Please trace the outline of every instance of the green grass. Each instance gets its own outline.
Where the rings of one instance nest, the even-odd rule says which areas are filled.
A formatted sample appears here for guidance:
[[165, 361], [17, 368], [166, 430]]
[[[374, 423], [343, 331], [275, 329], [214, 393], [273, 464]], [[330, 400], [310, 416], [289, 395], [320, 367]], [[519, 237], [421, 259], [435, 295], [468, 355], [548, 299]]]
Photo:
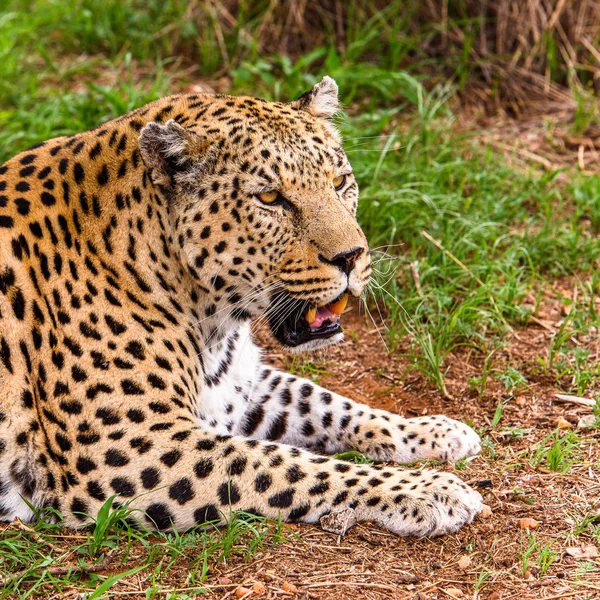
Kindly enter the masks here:
[[[599, 321], [590, 297], [598, 293], [597, 278], [589, 276], [598, 262], [600, 246], [589, 223], [581, 215], [591, 218], [594, 211], [587, 192], [595, 179], [575, 176], [567, 188], [555, 185], [556, 173], [518, 172], [506, 165], [495, 153], [475, 145], [467, 135], [460, 137], [451, 131], [450, 116], [443, 105], [432, 112], [417, 105], [407, 131], [405, 117], [397, 126], [397, 116], [387, 109], [354, 116], [346, 130], [347, 148], [363, 190], [359, 218], [373, 247], [395, 245], [391, 251], [398, 256], [398, 272], [383, 286], [373, 285], [373, 295], [387, 304], [391, 315], [387, 320], [392, 346], [408, 334], [413, 340], [415, 364], [444, 392], [445, 356], [459, 346], [470, 345], [485, 357], [502, 343], [507, 332], [528, 322], [532, 310], [522, 305], [526, 295], [542, 290], [557, 278], [577, 275], [588, 283], [575, 283], [587, 300], [574, 306], [562, 329], [570, 332], [561, 339], [551, 361], [551, 370], [560, 379], [556, 357], [560, 351], [571, 352], [568, 367], [578, 376], [577, 390], [586, 389], [593, 379], [585, 376], [585, 356], [574, 354], [570, 339]], [[509, 370], [498, 375], [507, 387], [522, 385], [524, 376]], [[413, 272], [418, 265], [418, 288]], [[436, 103], [431, 98], [424, 103], [430, 107]]]
[[304, 378], [309, 379], [318, 384], [321, 377], [328, 375], [330, 372], [328, 369], [329, 361], [325, 360], [316, 360], [313, 358], [303, 355], [294, 354], [286, 357], [286, 371]]
[[545, 576], [553, 563], [557, 561], [560, 557], [552, 548], [553, 543], [542, 544], [535, 535], [528, 535], [526, 545], [522, 550], [520, 559], [522, 576], [524, 575], [531, 569], [531, 560], [537, 553], [536, 564], [538, 577], [541, 578]]
[[335, 454], [333, 457], [339, 460], [342, 460], [359, 464], [370, 464], [374, 461], [360, 452], [351, 450], [352, 451], [348, 451]]
[[[157, 533], [146, 530], [135, 518], [137, 513], [125, 506], [110, 510], [114, 497], [110, 497], [103, 505], [93, 526], [70, 536], [62, 528], [59, 515], [52, 511], [39, 515], [39, 519], [34, 525], [8, 531], [0, 537], [0, 598], [25, 598], [37, 595], [50, 588], [56, 592], [76, 589], [88, 594], [87, 599], [99, 598], [121, 579], [143, 570], [149, 570], [151, 584], [146, 591], [147, 597], [164, 596], [170, 588], [169, 577], [173, 569], [185, 562], [187, 571], [184, 591], [191, 597], [206, 593], [205, 580], [214, 567], [235, 557], [247, 562], [259, 552], [263, 552], [294, 535], [281, 521], [274, 522], [241, 512], [232, 512], [228, 524], [223, 528], [196, 529], [183, 535], [178, 533]], [[106, 562], [119, 549], [118, 575], [108, 576], [94, 572], [94, 566]], [[65, 565], [72, 568], [56, 571]]]
[[530, 464], [535, 467], [544, 467], [552, 471], [560, 473], [567, 473], [573, 464], [577, 462], [581, 451], [581, 441], [578, 435], [574, 432], [570, 431], [563, 434], [558, 429], [547, 435], [531, 453]]

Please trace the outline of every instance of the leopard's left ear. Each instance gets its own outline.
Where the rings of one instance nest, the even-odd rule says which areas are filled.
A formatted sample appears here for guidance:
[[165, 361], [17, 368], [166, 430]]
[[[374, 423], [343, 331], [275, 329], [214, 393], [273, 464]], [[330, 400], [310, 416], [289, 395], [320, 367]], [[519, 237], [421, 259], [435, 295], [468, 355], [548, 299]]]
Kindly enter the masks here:
[[326, 75], [322, 80], [313, 87], [311, 91], [305, 93], [291, 104], [299, 110], [304, 110], [319, 118], [330, 119], [339, 111], [338, 87], [334, 79]]
[[215, 156], [215, 146], [213, 141], [204, 139], [171, 119], [164, 124], [153, 122], [147, 124], [141, 131], [139, 139], [140, 151], [145, 164], [151, 169], [153, 184], [173, 189], [177, 186], [193, 186], [209, 169], [214, 162]]

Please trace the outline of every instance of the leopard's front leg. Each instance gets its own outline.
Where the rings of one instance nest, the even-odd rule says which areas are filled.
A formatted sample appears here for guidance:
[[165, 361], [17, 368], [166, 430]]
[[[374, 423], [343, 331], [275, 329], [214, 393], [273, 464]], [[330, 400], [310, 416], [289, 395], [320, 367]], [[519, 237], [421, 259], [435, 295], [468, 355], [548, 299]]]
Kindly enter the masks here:
[[123, 459], [138, 434], [135, 430], [125, 433], [104, 456], [95, 457], [94, 469], [80, 472], [59, 503], [69, 525], [83, 525], [96, 515], [103, 502], [113, 493], [120, 493], [119, 502], [130, 501], [130, 508], [137, 509], [131, 516], [143, 519], [148, 526], [182, 531], [207, 521], [227, 522], [233, 510], [246, 511], [273, 519], [318, 523], [321, 517], [333, 511], [351, 507], [358, 521], [373, 520], [395, 533], [404, 536], [438, 535], [455, 531], [472, 520], [482, 507], [480, 495], [451, 474], [428, 471], [411, 471], [374, 465], [357, 465], [320, 456], [289, 446], [238, 437], [219, 436], [211, 432], [183, 426], [183, 421], [176, 431], [153, 431], [151, 437], [153, 444], [148, 451], [131, 454], [128, 464]]
[[379, 460], [391, 460], [406, 464], [425, 459], [453, 462], [463, 457], [477, 454], [481, 450], [479, 437], [475, 431], [463, 423], [441, 415], [412, 418], [405, 418], [389, 412], [372, 408], [326, 390], [310, 381], [264, 367], [241, 422], [236, 425], [235, 433], [255, 438], [277, 441], [330, 453], [348, 450], [357, 450], [372, 458]]

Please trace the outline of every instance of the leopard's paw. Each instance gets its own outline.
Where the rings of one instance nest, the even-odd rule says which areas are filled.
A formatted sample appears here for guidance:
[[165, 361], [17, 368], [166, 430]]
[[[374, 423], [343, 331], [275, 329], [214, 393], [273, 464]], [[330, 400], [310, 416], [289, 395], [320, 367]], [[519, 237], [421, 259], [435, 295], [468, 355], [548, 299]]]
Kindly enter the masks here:
[[[434, 423], [430, 423], [428, 431], [430, 441], [432, 433], [436, 443], [434, 447], [431, 443], [432, 451], [432, 458], [445, 462], [449, 462], [453, 463], [463, 458], [477, 455], [481, 450], [481, 440], [479, 435], [469, 426], [461, 422], [442, 416], [432, 417]], [[440, 437], [435, 438], [435, 433], [438, 433]]]
[[[483, 510], [483, 500], [480, 494], [452, 474], [432, 471], [417, 471], [404, 474], [399, 485], [392, 486], [385, 498], [381, 498], [372, 508], [380, 507], [379, 516], [372, 515], [381, 525], [398, 535], [420, 537], [428, 536], [432, 537], [455, 532], [463, 526], [472, 522], [475, 516]], [[374, 503], [377, 498], [366, 497], [363, 502], [368, 506]]]
[[354, 443], [359, 451], [376, 460], [397, 462], [407, 464], [422, 460], [434, 460], [453, 463], [463, 458], [478, 454], [481, 450], [481, 441], [479, 435], [468, 425], [444, 416], [436, 416], [407, 419], [388, 413], [360, 424], [359, 432]]
[[419, 460], [434, 460], [453, 463], [465, 457], [473, 456], [481, 452], [481, 441], [479, 435], [470, 427], [463, 423], [444, 416], [434, 416], [411, 419], [406, 419], [399, 423], [395, 431], [395, 437], [397, 449], [395, 459], [399, 462], [413, 462]]

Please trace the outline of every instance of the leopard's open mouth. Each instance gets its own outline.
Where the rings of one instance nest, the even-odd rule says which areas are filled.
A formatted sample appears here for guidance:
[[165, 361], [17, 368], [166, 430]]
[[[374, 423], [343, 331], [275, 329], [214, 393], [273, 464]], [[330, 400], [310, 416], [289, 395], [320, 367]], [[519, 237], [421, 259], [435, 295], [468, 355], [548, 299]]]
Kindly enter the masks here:
[[307, 344], [312, 347], [318, 347], [326, 344], [317, 343], [309, 344], [307, 343], [328, 340], [336, 335], [341, 339], [342, 328], [340, 322], [340, 317], [348, 302], [348, 293], [344, 292], [332, 302], [322, 306], [293, 299], [285, 293], [279, 294], [273, 298], [269, 312], [269, 321], [272, 334], [282, 345], [293, 348]]

